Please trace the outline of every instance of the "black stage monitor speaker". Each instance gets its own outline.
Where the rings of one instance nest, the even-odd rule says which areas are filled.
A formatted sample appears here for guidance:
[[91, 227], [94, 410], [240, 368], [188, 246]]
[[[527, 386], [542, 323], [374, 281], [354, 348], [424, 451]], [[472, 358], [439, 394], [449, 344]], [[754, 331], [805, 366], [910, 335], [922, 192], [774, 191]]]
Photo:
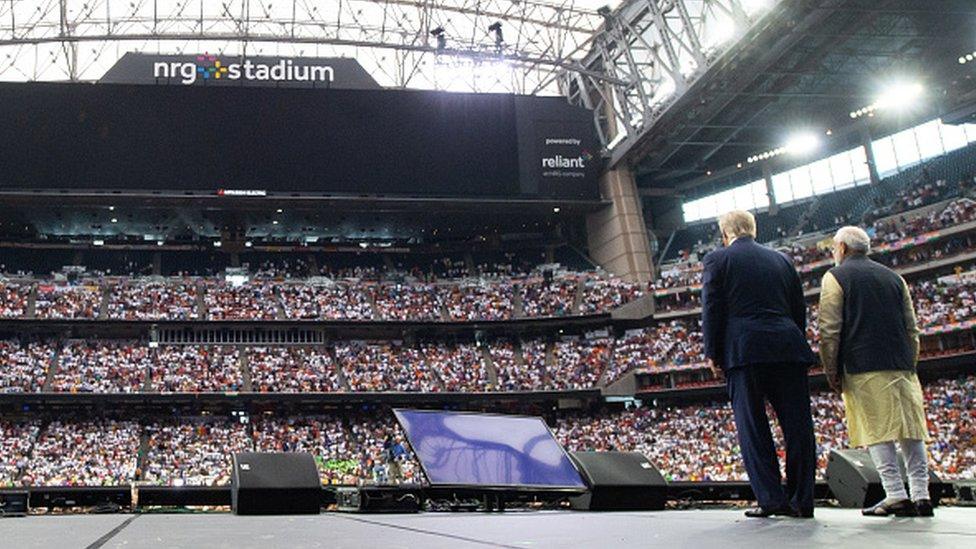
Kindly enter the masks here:
[[572, 508], [582, 510], [663, 510], [667, 499], [667, 483], [655, 466], [640, 452], [571, 452], [570, 456], [583, 475], [590, 489], [587, 494], [571, 498]]
[[244, 515], [275, 514], [315, 514], [320, 513], [321, 483], [313, 457], [306, 453], [241, 453], [233, 455], [232, 484], [231, 488], [232, 508], [235, 514]]
[[29, 507], [29, 492], [22, 490], [0, 491], [0, 517], [22, 517], [27, 515]]
[[[826, 472], [827, 483], [834, 497], [842, 507], [861, 508], [872, 506], [883, 499], [885, 495], [880, 478], [868, 451], [859, 449], [847, 449], [843, 450], [832, 450], [829, 456]], [[929, 475], [929, 490], [933, 504], [937, 504], [941, 490], [941, 481], [937, 475], [930, 470]], [[900, 463], [903, 476], [905, 471], [904, 463]]]

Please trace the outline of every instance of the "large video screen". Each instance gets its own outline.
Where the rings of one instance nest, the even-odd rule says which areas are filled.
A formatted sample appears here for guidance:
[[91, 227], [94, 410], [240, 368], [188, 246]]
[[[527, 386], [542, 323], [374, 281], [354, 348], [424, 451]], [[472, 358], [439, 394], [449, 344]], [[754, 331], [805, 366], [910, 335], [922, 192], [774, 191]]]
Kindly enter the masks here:
[[[581, 116], [579, 110], [555, 98], [518, 98], [510, 95], [472, 94], [398, 90], [302, 89], [160, 85], [5, 83], [0, 85], [0, 189], [205, 191], [225, 189], [293, 193], [499, 198], [525, 196], [595, 198], [599, 160], [591, 158], [590, 130], [583, 140], [575, 133], [580, 126], [548, 128], [538, 136], [537, 126], [555, 114], [558, 119]], [[579, 142], [579, 146], [545, 147], [546, 138], [550, 142]]]
[[394, 411], [432, 486], [517, 487], [555, 489], [585, 489], [586, 485], [570, 459], [541, 418], [533, 417], [398, 409]]

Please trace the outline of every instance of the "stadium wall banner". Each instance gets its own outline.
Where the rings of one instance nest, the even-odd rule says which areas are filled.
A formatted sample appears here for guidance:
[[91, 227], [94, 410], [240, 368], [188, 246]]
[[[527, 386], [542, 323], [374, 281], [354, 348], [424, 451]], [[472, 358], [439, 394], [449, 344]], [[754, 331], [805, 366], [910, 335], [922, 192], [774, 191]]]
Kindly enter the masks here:
[[128, 52], [104, 74], [98, 83], [126, 84], [175, 85], [190, 86], [197, 85], [218, 86], [223, 85], [354, 89], [380, 89], [379, 85], [354, 58], [316, 58], [306, 57], [292, 58], [253, 56], [243, 57], [204, 53], [195, 55], [156, 55]]

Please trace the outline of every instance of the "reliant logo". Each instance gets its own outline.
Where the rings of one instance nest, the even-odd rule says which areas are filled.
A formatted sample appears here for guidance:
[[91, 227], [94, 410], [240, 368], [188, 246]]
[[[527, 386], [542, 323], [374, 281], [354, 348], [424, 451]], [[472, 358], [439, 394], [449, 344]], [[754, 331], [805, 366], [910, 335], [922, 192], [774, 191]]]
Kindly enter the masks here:
[[566, 157], [557, 154], [556, 156], [542, 158], [542, 168], [558, 169], [573, 168], [585, 169], [585, 163], [592, 159], [592, 155], [587, 151], [583, 150], [580, 156], [574, 157]]
[[180, 78], [183, 85], [192, 85], [199, 79], [207, 80], [212, 79], [267, 81], [297, 81], [334, 82], [334, 69], [326, 65], [295, 65], [292, 60], [282, 60], [270, 65], [246, 60], [242, 63], [233, 63], [225, 64], [214, 55], [201, 55], [196, 57], [196, 62], [154, 62], [153, 67], [154, 78]]

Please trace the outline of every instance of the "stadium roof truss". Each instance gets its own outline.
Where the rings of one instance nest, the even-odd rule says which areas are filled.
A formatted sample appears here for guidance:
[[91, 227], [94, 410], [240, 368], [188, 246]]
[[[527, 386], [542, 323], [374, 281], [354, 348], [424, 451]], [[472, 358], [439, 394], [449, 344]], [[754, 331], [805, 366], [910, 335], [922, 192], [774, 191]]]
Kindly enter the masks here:
[[575, 59], [583, 57], [603, 19], [596, 11], [579, 6], [576, 0], [47, 0], [0, 0], [0, 80], [97, 80], [124, 52], [292, 56], [356, 58], [382, 86], [481, 92], [558, 93], [554, 77], [560, 69], [578, 69]]
[[612, 150], [612, 161], [617, 162], [643, 137], [676, 99], [681, 97], [706, 73], [725, 51], [748, 31], [776, 1], [744, 0], [630, 0], [613, 12], [601, 10], [605, 24], [594, 38], [592, 49], [579, 61], [581, 70], [561, 72], [561, 92], [573, 102], [592, 109], [601, 139], [606, 147]]
[[92, 81], [98, 79], [123, 53], [213, 53], [222, 55], [353, 56], [384, 86], [463, 91], [566, 95], [573, 102], [593, 109], [604, 146], [611, 145], [614, 137], [634, 139], [674, 97], [680, 96], [734, 40], [775, 0], [628, 0], [613, 10], [604, 6], [605, 0], [15, 0], [0, 0], [0, 80]]

